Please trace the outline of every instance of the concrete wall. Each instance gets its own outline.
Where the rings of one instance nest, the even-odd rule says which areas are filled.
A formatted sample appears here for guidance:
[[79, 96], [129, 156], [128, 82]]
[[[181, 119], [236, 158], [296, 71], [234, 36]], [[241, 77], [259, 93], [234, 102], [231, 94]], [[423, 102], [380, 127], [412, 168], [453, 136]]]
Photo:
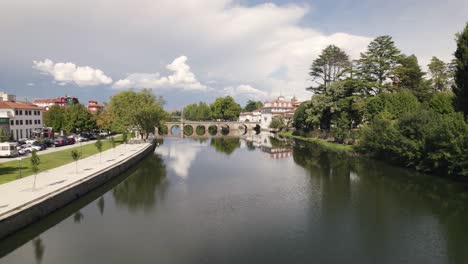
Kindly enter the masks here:
[[156, 144], [154, 143], [138, 153], [137, 154], [110, 167], [95, 173], [82, 180], [64, 188], [58, 192], [52, 193], [43, 198], [19, 212], [6, 217], [0, 220], [0, 239], [1, 239], [45, 217], [49, 214], [88, 193], [124, 172], [139, 162], [149, 154], [154, 152]]

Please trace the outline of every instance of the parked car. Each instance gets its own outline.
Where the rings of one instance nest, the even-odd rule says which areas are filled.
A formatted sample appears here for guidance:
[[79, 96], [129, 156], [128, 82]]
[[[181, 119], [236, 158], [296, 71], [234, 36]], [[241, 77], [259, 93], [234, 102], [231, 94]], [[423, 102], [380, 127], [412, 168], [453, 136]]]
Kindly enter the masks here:
[[5, 143], [0, 143], [0, 157], [15, 157], [19, 155], [18, 149], [18, 144], [15, 142], [3, 142]]
[[76, 141], [75, 140], [73, 137], [70, 137], [66, 138], [66, 144], [69, 145], [75, 144]]
[[19, 156], [20, 155], [25, 155], [31, 152], [29, 148], [28, 150], [25, 146], [18, 146], [17, 148]]
[[54, 142], [54, 146], [57, 147], [63, 146], [67, 145], [67, 141], [66, 138], [62, 137], [59, 137], [55, 139]]
[[32, 143], [31, 146], [37, 146], [41, 148], [40, 150], [45, 150], [47, 147], [45, 143], [42, 143], [38, 141], [36, 141]]
[[26, 150], [30, 152], [34, 151], [32, 150], [40, 151], [41, 149], [41, 147], [39, 146], [30, 145], [30, 146], [23, 148]]
[[84, 142], [89, 140], [89, 139], [80, 135], [76, 136], [74, 138], [76, 142]]

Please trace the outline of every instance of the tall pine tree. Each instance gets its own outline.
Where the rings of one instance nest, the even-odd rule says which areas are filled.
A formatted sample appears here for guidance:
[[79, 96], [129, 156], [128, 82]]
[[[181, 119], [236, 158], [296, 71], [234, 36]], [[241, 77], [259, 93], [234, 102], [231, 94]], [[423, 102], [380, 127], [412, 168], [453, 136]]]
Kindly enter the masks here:
[[463, 31], [457, 34], [457, 49], [455, 53], [455, 71], [454, 82], [453, 90], [456, 96], [455, 101], [456, 106], [457, 110], [464, 112], [465, 115], [468, 115], [468, 22]]

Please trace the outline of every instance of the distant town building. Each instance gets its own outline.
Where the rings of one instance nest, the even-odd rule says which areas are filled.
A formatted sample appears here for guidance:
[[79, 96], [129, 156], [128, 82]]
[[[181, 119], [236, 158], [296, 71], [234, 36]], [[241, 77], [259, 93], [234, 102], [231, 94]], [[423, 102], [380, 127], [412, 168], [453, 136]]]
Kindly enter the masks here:
[[94, 100], [89, 100], [88, 103], [87, 107], [88, 111], [92, 113], [96, 113], [102, 110], [103, 110], [104, 106], [105, 105], [98, 104], [98, 102]]
[[43, 99], [36, 99], [32, 101], [32, 103], [38, 106], [42, 107], [47, 111], [49, 110], [51, 106], [56, 105], [64, 107], [67, 106], [72, 105], [80, 103], [79, 102], [78, 98], [69, 96], [64, 96], [62, 97], [51, 98]]
[[287, 119], [292, 119], [294, 115], [294, 112], [301, 103], [294, 97], [290, 101], [286, 100], [284, 96], [281, 96], [274, 100], [265, 102], [263, 107], [256, 110], [252, 112], [247, 112], [241, 113], [239, 117], [239, 121], [244, 122], [248, 121], [255, 122], [260, 122], [260, 126], [262, 130], [269, 130], [269, 126], [273, 118], [281, 116]]
[[0, 112], [0, 130], [4, 130], [5, 134], [10, 135], [10, 118], [7, 114], [6, 112]]
[[43, 123], [43, 108], [28, 102], [8, 102], [0, 101], [0, 117], [4, 118], [8, 118], [9, 122], [9, 131], [11, 136], [16, 140], [24, 138], [28, 138], [32, 136], [35, 131], [41, 130]]
[[4, 92], [0, 92], [0, 102], [4, 101], [8, 102], [12, 102], [16, 101], [16, 95], [8, 94]]

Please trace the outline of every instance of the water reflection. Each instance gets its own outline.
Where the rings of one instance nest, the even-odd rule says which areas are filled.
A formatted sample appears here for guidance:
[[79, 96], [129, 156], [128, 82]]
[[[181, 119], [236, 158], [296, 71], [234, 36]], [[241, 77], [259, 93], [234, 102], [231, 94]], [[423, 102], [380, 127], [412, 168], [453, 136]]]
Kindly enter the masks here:
[[292, 156], [292, 142], [289, 140], [277, 138], [276, 136], [270, 133], [263, 132], [255, 135], [250, 135], [241, 139], [245, 142], [246, 147], [249, 151], [253, 151], [258, 148], [263, 152], [267, 154], [270, 158], [275, 159], [279, 159], [288, 158]]
[[156, 204], [159, 200], [163, 201], [167, 191], [169, 183], [166, 179], [166, 167], [160, 156], [155, 154], [151, 158], [145, 159], [133, 173], [126, 179], [115, 187], [112, 192], [116, 205], [128, 207], [132, 211], [136, 211], [141, 209], [145, 211], [149, 211], [154, 209]]
[[74, 222], [79, 224], [82, 220], [84, 217], [84, 215], [79, 211], [75, 213], [73, 217], [74, 221]]
[[103, 196], [102, 195], [97, 204], [100, 214], [103, 215], [105, 206], [105, 201]]
[[217, 152], [223, 153], [227, 155], [231, 155], [235, 150], [241, 146], [240, 139], [238, 138], [226, 138], [223, 137], [219, 138], [212, 138], [210, 144]]
[[184, 179], [188, 178], [190, 168], [192, 163], [195, 159], [197, 155], [207, 144], [206, 140], [202, 141], [199, 143], [195, 140], [185, 141], [172, 141], [171, 144], [159, 146], [155, 152], [160, 155], [165, 161], [168, 167], [174, 170], [175, 174], [180, 177]]
[[42, 261], [44, 255], [45, 249], [45, 247], [40, 237], [37, 238], [32, 241], [32, 242], [34, 249], [34, 254], [36, 262], [40, 264]]

